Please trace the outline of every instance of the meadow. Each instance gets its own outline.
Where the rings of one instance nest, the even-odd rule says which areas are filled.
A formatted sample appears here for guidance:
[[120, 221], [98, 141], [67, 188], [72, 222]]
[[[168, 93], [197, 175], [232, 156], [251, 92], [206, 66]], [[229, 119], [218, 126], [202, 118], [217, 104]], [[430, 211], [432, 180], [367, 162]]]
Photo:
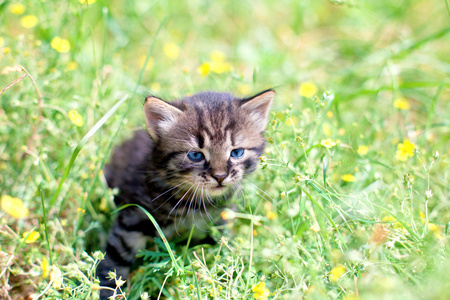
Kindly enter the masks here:
[[423, 0], [215, 1], [83, 0], [61, 1], [0, 1], [0, 299], [97, 299], [100, 287], [94, 275], [116, 210], [113, 200], [116, 191], [108, 189], [102, 171], [114, 147], [145, 125], [142, 109], [145, 96], [151, 94], [170, 100], [204, 90], [225, 91], [244, 97], [272, 87], [277, 93], [266, 134], [268, 145], [257, 172], [245, 181], [245, 190], [220, 215], [229, 223], [210, 228], [215, 245], [192, 245], [186, 240], [163, 242], [160, 236], [140, 255], [143, 262], [119, 288], [128, 292], [126, 299], [358, 299], [450, 299], [450, 192], [448, 187], [450, 171], [450, 4], [448, 0]]

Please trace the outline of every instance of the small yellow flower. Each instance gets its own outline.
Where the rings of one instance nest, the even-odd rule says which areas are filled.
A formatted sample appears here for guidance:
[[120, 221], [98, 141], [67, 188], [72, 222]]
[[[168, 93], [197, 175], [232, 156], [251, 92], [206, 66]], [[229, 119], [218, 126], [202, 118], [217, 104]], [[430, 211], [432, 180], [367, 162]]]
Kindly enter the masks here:
[[330, 273], [329, 277], [331, 282], [336, 283], [343, 274], [345, 273], [346, 269], [343, 265], [338, 265], [330, 271]]
[[401, 223], [396, 221], [398, 220], [394, 217], [390, 215], [388, 216], [386, 216], [382, 218], [382, 221], [388, 223], [392, 223], [393, 227], [395, 228], [399, 228], [403, 227]]
[[222, 211], [221, 214], [222, 219], [224, 220], [228, 220], [228, 215], [226, 211]]
[[9, 11], [14, 14], [19, 15], [23, 14], [27, 8], [22, 4], [16, 3], [18, 4], [11, 4], [9, 7]]
[[256, 299], [263, 300], [267, 300], [270, 294], [270, 290], [267, 288], [266, 287], [264, 282], [259, 282], [258, 284], [254, 284], [252, 287], [252, 291], [254, 292], [253, 297]]
[[159, 92], [161, 88], [161, 85], [157, 82], [155, 82], [150, 85], [150, 89], [154, 92]]
[[272, 220], [276, 218], [276, 214], [274, 212], [270, 211], [268, 211], [267, 214], [267, 218], [270, 220]]
[[229, 72], [231, 69], [231, 64], [227, 62], [214, 62], [214, 61], [210, 63], [211, 67], [211, 71], [218, 74]]
[[338, 134], [342, 136], [345, 134], [345, 129], [344, 128], [340, 128], [338, 131]]
[[286, 192], [282, 192], [280, 195], [281, 200], [282, 199], [285, 199], [286, 195]]
[[170, 43], [166, 43], [163, 47], [163, 50], [166, 56], [170, 59], [174, 60], [178, 57], [180, 53], [180, 49], [175, 43], [171, 42]]
[[228, 209], [226, 210], [225, 210], [221, 212], [221, 216], [223, 220], [231, 220], [235, 218], [236, 216], [234, 212], [234, 211]]
[[79, 127], [81, 127], [83, 124], [83, 120], [82, 116], [78, 113], [76, 108], [68, 112], [68, 116], [71, 122], [75, 125]]
[[408, 140], [404, 140], [403, 143], [398, 144], [398, 149], [396, 153], [396, 158], [401, 161], [405, 161], [410, 157], [414, 156], [413, 151], [415, 147], [415, 145]]
[[428, 226], [429, 230], [433, 232], [437, 239], [443, 239], [442, 235], [441, 234], [441, 230], [440, 226], [433, 223], [428, 223]]
[[[150, 57], [147, 63], [145, 70], [147, 70], [147, 71], [153, 68], [154, 64], [154, 60], [153, 57]], [[141, 69], [143, 67], [147, 57], [147, 55], [141, 55], [138, 60], [139, 60], [139, 65]]]
[[355, 180], [355, 176], [354, 176], [351, 174], [346, 174], [342, 176], [341, 179], [347, 182], [354, 182]]
[[357, 153], [362, 156], [366, 155], [367, 154], [369, 149], [368, 146], [362, 145], [360, 145], [357, 150]]
[[333, 116], [333, 112], [332, 111], [328, 111], [326, 114], [326, 115], [328, 118], [332, 118]]
[[20, 25], [25, 28], [31, 28], [35, 27], [38, 23], [38, 18], [34, 15], [25, 15], [27, 16], [23, 16], [20, 20]]
[[33, 243], [37, 240], [39, 239], [40, 235], [39, 233], [35, 231], [31, 231], [31, 232], [28, 231], [23, 233], [23, 238], [24, 242], [28, 244]]
[[50, 46], [54, 49], [60, 53], [66, 53], [70, 51], [70, 44], [68, 40], [66, 39], [62, 39], [61, 37], [57, 36], [52, 39]]
[[6, 54], [11, 52], [11, 48], [9, 47], [4, 47], [3, 52]]
[[87, 3], [88, 5], [92, 4], [96, 2], [96, 0], [79, 0], [80, 3], [83, 4]]
[[198, 67], [197, 71], [202, 77], [206, 76], [210, 73], [211, 69], [211, 67], [210, 63], [206, 62], [204, 63], [199, 67]]
[[313, 96], [317, 93], [318, 89], [316, 85], [313, 82], [309, 81], [308, 82], [304, 82], [300, 85], [299, 92], [298, 90], [299, 95], [304, 97], [309, 98]]
[[409, 102], [405, 98], [401, 97], [399, 98], [397, 98], [394, 102], [394, 106], [399, 109], [404, 110], [409, 110], [410, 106]]
[[255, 228], [253, 231], [253, 236], [257, 236], [257, 232]]
[[211, 61], [216, 62], [221, 62], [225, 61], [225, 57], [226, 57], [224, 53], [220, 51], [216, 50], [210, 53], [210, 57]]
[[242, 95], [246, 95], [250, 94], [252, 90], [250, 86], [246, 84], [243, 84], [238, 87], [238, 89], [240, 94]]
[[321, 145], [324, 146], [324, 147], [329, 149], [335, 146], [336, 146], [336, 142], [335, 142], [329, 138], [325, 140], [321, 140]]
[[52, 286], [54, 289], [58, 289], [61, 288], [63, 280], [62, 271], [61, 273], [60, 269], [55, 266], [53, 266], [50, 275], [50, 280], [53, 281]]
[[85, 212], [85, 210], [79, 207], [77, 209], [78, 213], [84, 214]]
[[27, 217], [29, 214], [29, 209], [25, 207], [23, 202], [21, 199], [7, 195], [2, 195], [1, 198], [1, 209], [13, 217], [18, 219], [21, 218]]
[[46, 257], [43, 257], [42, 263], [41, 264], [42, 274], [43, 278], [47, 278], [49, 274], [50, 270], [50, 266], [48, 260], [47, 261]]
[[72, 61], [68, 63], [67, 66], [67, 70], [71, 71], [77, 69], [78, 67], [78, 66], [77, 62]]

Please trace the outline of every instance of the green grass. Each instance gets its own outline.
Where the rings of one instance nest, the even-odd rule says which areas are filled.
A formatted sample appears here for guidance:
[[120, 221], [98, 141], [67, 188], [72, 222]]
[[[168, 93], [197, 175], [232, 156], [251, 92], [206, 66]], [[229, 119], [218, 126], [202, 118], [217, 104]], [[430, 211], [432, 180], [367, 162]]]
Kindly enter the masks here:
[[[139, 299], [145, 291], [155, 299], [264, 299], [252, 290], [270, 291], [269, 299], [450, 299], [449, 250], [450, 204], [449, 180], [450, 100], [450, 62], [449, 58], [450, 12], [448, 1], [197, 1], [97, 1], [89, 6], [76, 1], [0, 1], [0, 89], [7, 88], [0, 96], [0, 193], [3, 199], [0, 214], [0, 292], [14, 299], [34, 295], [44, 299], [97, 299], [98, 283], [93, 275], [114, 216], [113, 191], [107, 189], [101, 169], [108, 162], [112, 148], [145, 124], [142, 109], [144, 96], [151, 93], [169, 100], [203, 90], [229, 91], [244, 96], [274, 87], [278, 92], [267, 129], [268, 145], [259, 171], [247, 181], [243, 196], [235, 200], [237, 212], [226, 211], [231, 223], [211, 229], [217, 245], [192, 246], [187, 240], [164, 243], [159, 239], [140, 255], [145, 262], [132, 273], [127, 299]], [[210, 64], [213, 70], [203, 77], [198, 71], [215, 50], [225, 54], [224, 62]], [[309, 81], [318, 89], [313, 95], [301, 96], [298, 89]], [[56, 36], [69, 41], [70, 50], [52, 42]], [[402, 161], [398, 151], [408, 140], [415, 146], [406, 150]], [[14, 4], [24, 4], [23, 14], [11, 13]], [[29, 29], [33, 22], [22, 17], [33, 14], [39, 22]], [[33, 230], [41, 235], [32, 243]], [[76, 127], [77, 112], [83, 124]], [[19, 64], [27, 70], [12, 68]]]

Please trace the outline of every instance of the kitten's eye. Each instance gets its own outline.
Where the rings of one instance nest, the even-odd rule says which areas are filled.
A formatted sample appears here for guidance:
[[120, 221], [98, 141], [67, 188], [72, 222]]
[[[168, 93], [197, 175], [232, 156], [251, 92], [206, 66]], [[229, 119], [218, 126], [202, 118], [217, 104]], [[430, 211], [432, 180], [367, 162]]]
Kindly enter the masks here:
[[201, 152], [189, 152], [187, 155], [189, 159], [195, 162], [199, 162], [203, 160], [205, 158], [203, 153]]
[[233, 151], [232, 149], [230, 156], [234, 158], [240, 158], [242, 157], [244, 153], [244, 149], [234, 149]]

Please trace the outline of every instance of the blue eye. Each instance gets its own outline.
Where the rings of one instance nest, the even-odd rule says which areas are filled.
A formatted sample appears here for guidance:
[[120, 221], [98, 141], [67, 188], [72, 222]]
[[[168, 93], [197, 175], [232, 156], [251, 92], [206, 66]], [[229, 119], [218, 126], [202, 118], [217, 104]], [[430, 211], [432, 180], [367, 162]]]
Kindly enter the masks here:
[[189, 152], [187, 155], [189, 159], [195, 162], [199, 162], [203, 160], [204, 158], [204, 156], [202, 152]]
[[230, 156], [234, 158], [240, 158], [242, 157], [244, 153], [244, 149], [234, 149], [233, 151], [232, 149]]

